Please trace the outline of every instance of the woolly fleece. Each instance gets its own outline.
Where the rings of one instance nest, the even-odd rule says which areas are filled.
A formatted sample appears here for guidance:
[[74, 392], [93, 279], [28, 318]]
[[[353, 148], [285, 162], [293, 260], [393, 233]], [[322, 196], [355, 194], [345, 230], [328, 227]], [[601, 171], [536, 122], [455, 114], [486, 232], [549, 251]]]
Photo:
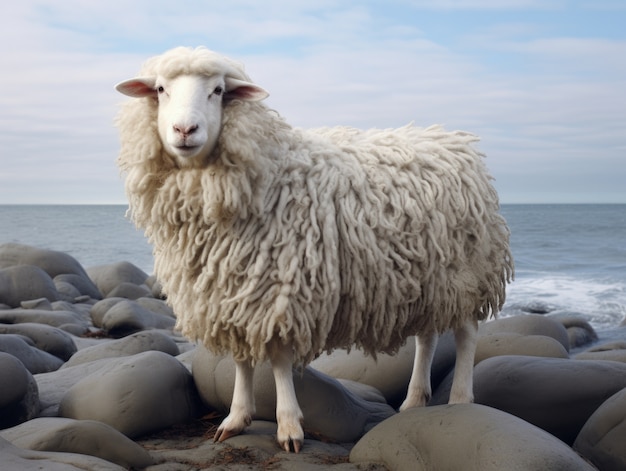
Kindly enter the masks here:
[[[360, 130], [344, 127], [305, 131], [293, 128], [261, 102], [225, 101], [220, 139], [205, 168], [181, 168], [163, 151], [157, 130], [157, 101], [151, 98], [133, 99], [123, 106], [117, 122], [121, 136], [120, 167], [127, 173], [125, 181], [132, 219], [145, 231], [154, 247], [155, 273], [178, 317], [177, 326], [191, 339], [198, 340], [215, 353], [232, 352], [236, 360], [263, 361], [274, 343], [293, 344], [296, 363], [306, 364], [322, 352], [355, 345], [370, 354], [396, 352], [408, 336], [425, 331], [444, 331], [471, 318], [481, 320], [497, 312], [504, 303], [506, 282], [512, 278], [513, 266], [505, 220], [498, 214], [499, 202], [480, 154], [472, 145], [478, 138], [466, 132], [448, 132], [437, 126], [422, 129], [411, 125], [393, 130]], [[178, 48], [148, 61], [140, 73], [144, 76], [189, 73], [219, 73], [250, 81], [241, 66], [206, 49]]]

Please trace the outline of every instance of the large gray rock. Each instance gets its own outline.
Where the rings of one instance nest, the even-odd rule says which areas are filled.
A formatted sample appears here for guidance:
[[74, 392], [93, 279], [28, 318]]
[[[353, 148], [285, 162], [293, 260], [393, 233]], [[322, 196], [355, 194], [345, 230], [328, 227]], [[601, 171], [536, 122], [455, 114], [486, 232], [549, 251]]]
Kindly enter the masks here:
[[615, 341], [613, 342], [607, 342], [588, 349], [574, 356], [575, 359], [582, 360], [603, 360], [620, 361], [626, 363], [626, 342], [622, 341]]
[[4, 352], [12, 355], [19, 359], [32, 374], [42, 373], [57, 370], [63, 364], [63, 360], [57, 357], [35, 347], [32, 341], [27, 337], [15, 334], [0, 334], [0, 352]]
[[[294, 384], [298, 401], [304, 416], [304, 430], [316, 433], [339, 442], [352, 442], [359, 438], [372, 427], [395, 413], [393, 408], [386, 404], [378, 401], [372, 402], [365, 400], [343, 387], [338, 381], [311, 368], [306, 368], [301, 372], [294, 371]], [[231, 404], [234, 385], [235, 365], [230, 356], [215, 356], [199, 345], [195, 351], [192, 367], [194, 379], [201, 396], [205, 403], [212, 408], [226, 412]], [[254, 385], [257, 419], [275, 421], [276, 399], [274, 379], [270, 365], [267, 362], [257, 366], [254, 378]]]
[[79, 454], [69, 453], [35, 451], [22, 449], [13, 445], [8, 441], [0, 437], [0, 451], [2, 471], [83, 471], [87, 470], [110, 471], [125, 471], [126, 468], [96, 457]]
[[32, 450], [74, 453], [94, 456], [116, 464], [127, 469], [142, 469], [154, 463], [152, 457], [140, 446], [113, 428], [101, 422], [86, 420], [79, 421], [65, 418], [37, 418], [12, 428], [0, 432], [0, 436], [19, 448]]
[[[487, 359], [478, 364], [474, 370], [474, 388], [475, 402], [493, 407], [517, 416], [543, 429], [571, 445], [587, 420], [605, 400], [626, 386], [626, 364], [612, 361], [580, 361], [568, 359], [548, 358], [525, 356], [500, 356]], [[446, 402], [446, 396], [439, 389], [434, 396], [433, 404]]]
[[376, 426], [353, 447], [349, 457], [352, 463], [382, 463], [394, 471], [462, 470], [467, 471], [516, 471], [539, 470], [562, 471], [594, 471], [592, 467], [561, 441], [540, 429], [509, 414], [487, 407], [475, 404], [461, 404], [416, 408], [400, 413]]
[[52, 279], [46, 272], [37, 266], [29, 265], [20, 265], [17, 266], [0, 269], [0, 303], [5, 304], [11, 307], [19, 307], [22, 301], [25, 301], [40, 298], [45, 298], [51, 301], [56, 301], [61, 298]]
[[68, 327], [73, 329], [73, 333], [77, 331], [82, 332], [86, 332], [89, 327], [89, 322], [82, 316], [74, 311], [54, 311], [35, 309], [17, 309], [0, 310], [0, 323], [12, 324], [25, 323], [38, 323], [60, 328], [66, 330]]
[[21, 361], [12, 355], [0, 351], [0, 429], [13, 426], [33, 418], [39, 413], [40, 407], [37, 384], [31, 374], [26, 368]]
[[514, 333], [524, 335], [542, 335], [551, 337], [560, 342], [567, 351], [570, 349], [568, 333], [566, 327], [556, 319], [537, 314], [525, 314], [511, 317], [502, 318], [485, 323], [480, 325], [479, 332], [480, 335], [485, 335], [497, 333]]
[[63, 365], [63, 368], [68, 368], [82, 363], [86, 363], [104, 358], [120, 357], [131, 356], [143, 352], [152, 350], [159, 351], [175, 356], [180, 353], [177, 345], [172, 338], [160, 331], [152, 330], [154, 331], [145, 331], [136, 333], [121, 339], [104, 342], [93, 346], [82, 349], [78, 352]]
[[81, 264], [74, 258], [67, 253], [51, 250], [38, 248], [26, 245], [14, 243], [6, 243], [0, 245], [0, 268], [22, 265], [34, 265], [39, 267], [45, 271], [52, 279], [61, 274], [76, 274], [88, 279], [87, 274]]
[[475, 356], [475, 364], [480, 363], [484, 359], [496, 356], [509, 355], [522, 355], [543, 357], [564, 358], [569, 358], [568, 352], [560, 342], [551, 337], [540, 335], [525, 335], [504, 332], [484, 335], [480, 336], [478, 340]]
[[626, 470], [626, 389], [622, 389], [607, 400], [596, 410], [583, 427], [573, 445], [574, 449], [603, 471], [621, 471]]
[[59, 415], [58, 409], [61, 401], [69, 389], [84, 378], [90, 375], [97, 373], [108, 365], [119, 362], [118, 358], [106, 358], [81, 364], [67, 368], [61, 368], [56, 371], [34, 375], [39, 391], [39, 398], [41, 406], [40, 416], [47, 417], [55, 417]]
[[200, 401], [190, 373], [179, 361], [166, 353], [155, 351], [150, 351], [110, 362], [95, 373], [81, 379], [71, 387], [63, 397], [59, 406], [59, 416], [82, 420], [87, 419], [104, 422], [130, 437], [135, 437], [190, 420], [200, 413]]
[[102, 295], [94, 283], [86, 274], [82, 275], [71, 273], [65, 273], [55, 276], [53, 279], [58, 290], [59, 284], [65, 284], [72, 287], [81, 295], [90, 297], [97, 300], [102, 299]]
[[17, 334], [22, 335], [31, 339], [35, 346], [39, 349], [49, 353], [65, 361], [66, 361], [78, 350], [71, 335], [61, 329], [48, 325], [33, 323], [21, 323], [19, 324], [0, 324], [0, 334]]
[[[399, 406], [405, 398], [413, 367], [415, 351], [415, 339], [411, 336], [396, 355], [379, 354], [376, 359], [364, 354], [361, 350], [337, 350], [329, 354], [322, 354], [309, 365], [316, 370], [337, 379], [345, 379], [365, 384], [374, 387], [382, 393], [389, 404], [395, 407]], [[456, 356], [454, 338], [450, 331], [440, 337], [434, 357], [431, 372], [431, 380], [434, 387], [440, 383], [454, 366]]]
[[123, 283], [130, 283], [136, 285], [142, 285], [146, 282], [148, 275], [140, 269], [131, 263], [126, 261], [122, 261], [110, 264], [88, 267], [87, 272], [89, 276], [97, 286], [99, 290], [105, 297], [109, 297], [111, 292], [119, 285]]
[[92, 316], [93, 321], [96, 326], [100, 327], [109, 335], [113, 337], [122, 337], [140, 331], [147, 329], [172, 329], [176, 323], [175, 319], [167, 315], [152, 311], [147, 309], [137, 302], [130, 300], [123, 300], [113, 304], [102, 314], [101, 318], [96, 316]]

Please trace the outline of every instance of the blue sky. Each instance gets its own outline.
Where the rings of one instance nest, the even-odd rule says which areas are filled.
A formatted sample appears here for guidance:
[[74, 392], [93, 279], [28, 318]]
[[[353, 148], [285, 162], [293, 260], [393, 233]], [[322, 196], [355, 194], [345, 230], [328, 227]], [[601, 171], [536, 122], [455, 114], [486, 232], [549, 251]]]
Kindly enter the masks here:
[[124, 97], [112, 90], [117, 82], [135, 75], [145, 58], [179, 45], [203, 45], [243, 61], [252, 78], [271, 93], [266, 102], [296, 126], [309, 127], [341, 124], [368, 128], [439, 124], [476, 133], [503, 203], [626, 202], [626, 3], [622, 0], [395, 0], [355, 2], [344, 0], [293, 1], [283, 0], [176, 1], [112, 0], [103, 3], [83, 0], [46, 1], [24, 0], [0, 4], [0, 48], [4, 65], [0, 80], [0, 204], [37, 203], [124, 203], [123, 182], [114, 163], [118, 148], [117, 132], [111, 123]]

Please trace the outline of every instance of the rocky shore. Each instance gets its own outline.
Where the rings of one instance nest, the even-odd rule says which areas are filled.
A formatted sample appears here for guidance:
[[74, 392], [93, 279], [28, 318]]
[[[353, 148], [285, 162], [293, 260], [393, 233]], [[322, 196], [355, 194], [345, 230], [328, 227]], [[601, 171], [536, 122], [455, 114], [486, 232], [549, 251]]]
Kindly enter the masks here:
[[319, 357], [307, 368], [294, 372], [296, 391], [304, 414], [305, 444], [300, 454], [284, 453], [275, 442], [274, 387], [268, 365], [260, 365], [255, 376], [257, 416], [245, 433], [217, 445], [211, 438], [231, 402], [235, 366], [229, 357], [217, 357], [174, 332], [175, 315], [160, 296], [158, 281], [128, 262], [84, 268], [69, 254], [15, 244], [0, 246], [0, 462], [3, 470], [135, 470], [164, 471], [217, 469], [230, 470], [483, 470], [625, 470], [626, 462], [626, 325], [616, 326], [609, 337], [595, 331], [585, 320], [574, 316], [553, 317], [532, 305], [521, 306], [518, 314], [483, 324], [475, 364], [475, 404], [447, 405], [454, 363], [454, 345], [451, 336], [443, 335], [433, 363], [433, 398], [428, 407], [397, 413], [411, 373], [414, 348], [411, 340], [394, 358], [383, 354], [376, 361], [356, 351], [339, 351]]

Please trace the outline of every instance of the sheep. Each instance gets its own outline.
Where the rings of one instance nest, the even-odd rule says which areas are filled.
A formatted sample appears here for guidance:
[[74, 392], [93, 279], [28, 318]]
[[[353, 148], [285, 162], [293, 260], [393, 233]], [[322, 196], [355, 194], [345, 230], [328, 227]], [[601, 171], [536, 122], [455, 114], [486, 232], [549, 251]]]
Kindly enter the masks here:
[[453, 328], [458, 353], [449, 403], [473, 402], [472, 373], [478, 322], [498, 313], [504, 303], [506, 285], [513, 277], [513, 261], [509, 246], [509, 231], [499, 211], [498, 197], [479, 151], [472, 145], [478, 139], [470, 133], [445, 131], [441, 126], [362, 130], [346, 127], [305, 130], [294, 128], [262, 102], [268, 92], [252, 82], [241, 64], [205, 48], [176, 48], [146, 61], [138, 77], [118, 83], [116, 90], [135, 99], [123, 104], [116, 121], [122, 145], [117, 162], [124, 174], [131, 219], [145, 232], [153, 247], [155, 270], [183, 334], [216, 353], [232, 353], [237, 367], [231, 410], [216, 432], [215, 442], [241, 433], [255, 414], [252, 380], [256, 363], [270, 360], [276, 386], [277, 441], [284, 450], [299, 452], [303, 443], [303, 416], [294, 391], [292, 368], [306, 365], [324, 351], [356, 347], [372, 355], [397, 352], [410, 336], [415, 336], [417, 349], [407, 395], [399, 410], [425, 405], [431, 396], [430, 368], [439, 333]]

